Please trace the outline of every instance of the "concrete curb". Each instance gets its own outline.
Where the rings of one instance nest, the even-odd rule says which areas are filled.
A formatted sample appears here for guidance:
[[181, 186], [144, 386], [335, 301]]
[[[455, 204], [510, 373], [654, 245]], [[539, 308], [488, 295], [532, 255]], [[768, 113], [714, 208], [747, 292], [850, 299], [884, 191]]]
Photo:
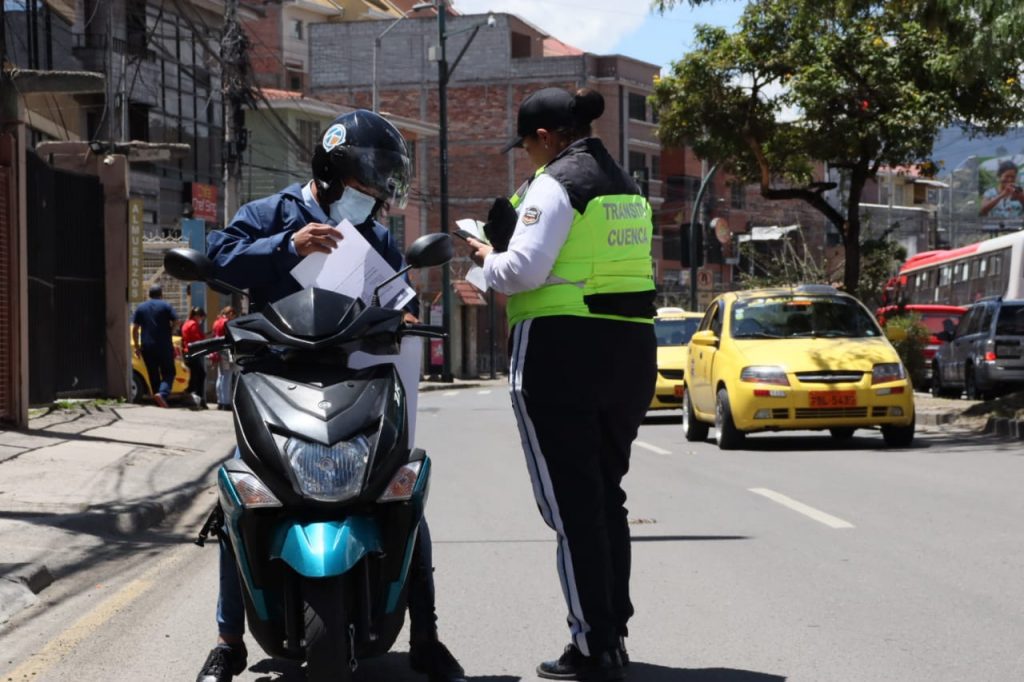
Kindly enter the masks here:
[[70, 530], [98, 535], [133, 536], [161, 523], [174, 514], [187, 508], [202, 490], [210, 484], [205, 482], [191, 485], [182, 490], [156, 497], [151, 500], [114, 506], [85, 512], [80, 514], [66, 515], [60, 520], [59, 525]]
[[21, 564], [0, 564], [0, 624], [5, 623], [21, 610], [34, 604], [38, 601], [37, 594], [54, 582], [54, 578], [45, 565], [36, 563], [23, 563]]
[[949, 424], [955, 421], [959, 414], [955, 412], [923, 412], [919, 411], [916, 415], [918, 425], [939, 426]]
[[984, 428], [984, 433], [999, 436], [1011, 440], [1024, 440], [1024, 421], [1015, 418], [993, 417], [989, 417]]

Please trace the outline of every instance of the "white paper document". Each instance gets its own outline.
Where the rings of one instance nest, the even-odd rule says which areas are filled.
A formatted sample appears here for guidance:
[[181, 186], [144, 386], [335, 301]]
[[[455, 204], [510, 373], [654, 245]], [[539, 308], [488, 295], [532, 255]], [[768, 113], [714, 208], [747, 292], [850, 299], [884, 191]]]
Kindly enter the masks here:
[[486, 293], [488, 289], [484, 269], [478, 266], [474, 266], [469, 269], [466, 275], [465, 279], [476, 288], [480, 291]]
[[[291, 275], [303, 287], [315, 287], [334, 291], [353, 298], [360, 298], [369, 306], [375, 288], [395, 274], [394, 270], [349, 221], [344, 220], [337, 227], [344, 237], [330, 254], [314, 253], [307, 256], [291, 271]], [[402, 308], [415, 297], [415, 292], [403, 278], [398, 278], [380, 290], [381, 307], [395, 309]]]
[[483, 229], [484, 223], [478, 220], [472, 219], [462, 219], [456, 221], [456, 226], [464, 231], [468, 232], [480, 241], [489, 244]]

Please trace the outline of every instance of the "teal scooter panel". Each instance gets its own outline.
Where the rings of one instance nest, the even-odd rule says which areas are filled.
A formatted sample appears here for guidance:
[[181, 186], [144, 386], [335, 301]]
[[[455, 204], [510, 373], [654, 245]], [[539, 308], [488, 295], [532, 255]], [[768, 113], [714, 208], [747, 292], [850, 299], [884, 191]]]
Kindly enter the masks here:
[[359, 560], [368, 553], [381, 551], [381, 536], [375, 520], [364, 517], [351, 517], [341, 521], [302, 523], [298, 522], [286, 523], [276, 529], [271, 548], [271, 557], [283, 560], [299, 574], [311, 578], [322, 578], [340, 575], [352, 569]]

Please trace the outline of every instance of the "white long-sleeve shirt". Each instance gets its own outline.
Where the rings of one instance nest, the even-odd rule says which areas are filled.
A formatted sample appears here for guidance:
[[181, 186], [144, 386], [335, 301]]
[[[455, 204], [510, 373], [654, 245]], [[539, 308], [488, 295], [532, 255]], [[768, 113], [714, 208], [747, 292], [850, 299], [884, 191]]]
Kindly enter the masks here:
[[502, 293], [509, 295], [535, 289], [547, 282], [554, 263], [569, 234], [574, 218], [574, 211], [564, 187], [548, 174], [541, 174], [533, 180], [517, 209], [518, 220], [507, 251], [502, 253], [493, 252], [485, 259], [483, 267], [488, 286]]

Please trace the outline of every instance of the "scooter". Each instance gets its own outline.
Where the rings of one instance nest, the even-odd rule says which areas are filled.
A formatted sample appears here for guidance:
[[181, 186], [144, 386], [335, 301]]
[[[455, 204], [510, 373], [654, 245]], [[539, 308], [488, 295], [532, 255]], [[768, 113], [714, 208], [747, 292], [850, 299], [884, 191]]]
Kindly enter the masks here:
[[[238, 317], [227, 324], [226, 335], [190, 344], [191, 358], [229, 348], [241, 370], [234, 394], [234, 424], [240, 456], [221, 466], [216, 477], [224, 529], [238, 568], [250, 632], [268, 656], [305, 661], [308, 681], [349, 681], [360, 659], [387, 653], [402, 628], [406, 608], [407, 580], [418, 527], [427, 497], [431, 463], [426, 453], [409, 442], [406, 390], [393, 363], [353, 370], [347, 361], [355, 353], [397, 356], [402, 336], [444, 337], [440, 327], [404, 324], [402, 311], [380, 307], [378, 293], [386, 282], [376, 289], [370, 304], [330, 291], [310, 287], [269, 305], [261, 312]], [[189, 249], [172, 249], [164, 255], [165, 270], [178, 279], [207, 282], [213, 289], [245, 293], [216, 279], [216, 266], [202, 253]], [[406, 254], [407, 265], [392, 280], [410, 269], [443, 265], [453, 257], [449, 235], [433, 234], [416, 239]]]

